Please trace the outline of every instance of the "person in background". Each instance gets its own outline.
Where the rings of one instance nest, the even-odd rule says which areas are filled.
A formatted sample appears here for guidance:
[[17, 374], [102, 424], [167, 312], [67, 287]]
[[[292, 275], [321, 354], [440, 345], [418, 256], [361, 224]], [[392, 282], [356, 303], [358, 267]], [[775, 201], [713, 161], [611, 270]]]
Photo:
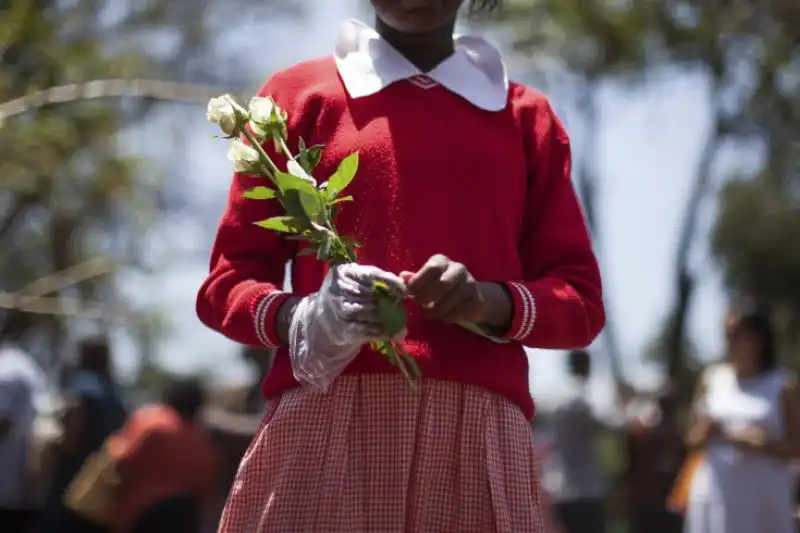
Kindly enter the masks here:
[[552, 453], [557, 465], [556, 470], [545, 485], [554, 504], [555, 517], [564, 533], [603, 533], [605, 529], [604, 499], [605, 485], [597, 450], [597, 438], [605, 426], [596, 419], [586, 398], [586, 385], [591, 373], [591, 364], [588, 352], [582, 349], [568, 353], [568, 372], [579, 383], [575, 396], [552, 414], [549, 422], [553, 437]]
[[103, 529], [84, 520], [67, 509], [62, 500], [64, 492], [89, 457], [99, 449], [110, 435], [120, 429], [126, 418], [126, 412], [118, 386], [112, 376], [110, 347], [106, 338], [99, 336], [83, 340], [79, 345], [77, 367], [66, 377], [64, 394], [66, 406], [62, 422], [62, 438], [54, 450], [56, 466], [52, 484], [46, 501], [40, 528], [41, 533], [76, 533], [102, 531]]
[[[31, 440], [36, 412], [33, 400], [34, 391], [31, 382], [23, 375], [16, 372], [1, 372], [0, 377], [0, 530], [4, 533], [22, 533], [27, 532], [35, 512], [31, 507], [29, 499], [30, 463], [28, 454], [31, 447]], [[4, 351], [0, 351], [0, 366], [3, 362]]]
[[630, 533], [680, 533], [684, 523], [680, 515], [668, 509], [667, 503], [670, 492], [685, 456], [682, 430], [678, 416], [678, 388], [669, 387], [655, 398], [642, 399], [633, 397], [633, 393], [623, 395], [622, 399], [626, 409], [625, 445], [628, 458], [625, 479]]
[[704, 449], [703, 460], [692, 479], [688, 500], [685, 533], [793, 533], [795, 529], [794, 518], [794, 480], [787, 463], [800, 457], [800, 399], [796, 376], [777, 364], [776, 341], [770, 314], [752, 305], [732, 307], [726, 316], [727, 360], [722, 364], [708, 368], [700, 380], [693, 407], [693, 421], [687, 435], [687, 445], [694, 450]]
[[220, 456], [220, 467], [217, 498], [217, 504], [214, 511], [207, 514], [205, 531], [216, 531], [228, 493], [234, 481], [238, 465], [259, 427], [266, 407], [266, 401], [262, 392], [262, 384], [271, 367], [276, 350], [246, 346], [242, 348], [240, 353], [245, 361], [253, 366], [255, 371], [255, 378], [252, 384], [245, 392], [243, 402], [236, 406], [224, 406], [212, 405], [205, 410], [204, 423], [211, 432]]
[[266, 407], [266, 401], [262, 392], [262, 384], [272, 366], [277, 349], [271, 348], [259, 348], [247, 346], [242, 351], [242, 355], [244, 359], [255, 367], [256, 377], [252, 386], [248, 391], [245, 399], [244, 412], [248, 414], [259, 415], [263, 414]]
[[174, 380], [165, 390], [163, 404], [139, 408], [118, 434], [109, 440], [109, 452], [115, 461], [120, 479], [120, 486], [117, 497], [115, 533], [198, 533], [201, 527], [203, 511], [212, 503], [217, 479], [218, 458], [210, 437], [199, 419], [206, 397], [205, 391], [197, 379]]

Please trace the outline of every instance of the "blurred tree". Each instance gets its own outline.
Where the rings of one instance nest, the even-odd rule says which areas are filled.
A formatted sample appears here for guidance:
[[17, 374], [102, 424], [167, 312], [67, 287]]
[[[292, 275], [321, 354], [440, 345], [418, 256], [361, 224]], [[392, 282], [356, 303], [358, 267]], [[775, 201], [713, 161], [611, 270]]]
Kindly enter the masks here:
[[[301, 3], [290, 0], [271, 0], [255, 4], [241, 0], [190, 0], [122, 2], [115, 0], [0, 0], [0, 104], [50, 87], [78, 83], [76, 100], [59, 106], [34, 107], [0, 122], [0, 292], [14, 293], [39, 278], [98, 255], [110, 257], [123, 268], [143, 269], [149, 267], [145, 243], [141, 240], [154, 217], [182, 206], [183, 196], [155, 178], [155, 169], [142, 159], [121, 155], [117, 133], [133, 122], [142, 119], [153, 106], [153, 101], [125, 98], [114, 101], [81, 99], [80, 84], [97, 79], [153, 78], [240, 88], [243, 77], [234, 77], [238, 63], [232, 50], [220, 50], [211, 37], [225, 34], [232, 16], [256, 21], [258, 16], [299, 15]], [[13, 340], [31, 349], [52, 371], [65, 352], [67, 334], [76, 321], [59, 314], [30, 313], [0, 309], [0, 342]], [[130, 308], [115, 288], [114, 275], [98, 277], [54, 291], [54, 296], [104, 303], [116, 309]], [[153, 336], [164, 330], [146, 313], [132, 313], [117, 321], [151, 353]], [[100, 315], [101, 323], [112, 318]]]
[[591, 223], [596, 216], [593, 191], [598, 188], [591, 143], [596, 131], [595, 97], [600, 83], [642, 84], [655, 72], [700, 71], [708, 78], [708, 104], [712, 124], [696, 168], [694, 183], [683, 217], [674, 267], [674, 301], [658, 340], [669, 376], [683, 376], [690, 360], [686, 329], [697, 277], [690, 265], [690, 252], [701, 239], [699, 220], [718, 177], [727, 182], [734, 176], [717, 174], [719, 157], [727, 147], [741, 145], [760, 147], [765, 154], [762, 176], [737, 176], [751, 180], [732, 182], [721, 197], [721, 212], [715, 233], [714, 250], [724, 266], [731, 290], [751, 291], [787, 308], [786, 300], [799, 292], [797, 235], [789, 224], [797, 224], [798, 150], [800, 80], [800, 3], [795, 1], [705, 0], [630, 0], [625, 2], [573, 0], [508, 0], [503, 23], [515, 33], [519, 52], [529, 57], [557, 58], [554, 64], [577, 89], [571, 93], [589, 131], [589, 155], [577, 156], [577, 180]]

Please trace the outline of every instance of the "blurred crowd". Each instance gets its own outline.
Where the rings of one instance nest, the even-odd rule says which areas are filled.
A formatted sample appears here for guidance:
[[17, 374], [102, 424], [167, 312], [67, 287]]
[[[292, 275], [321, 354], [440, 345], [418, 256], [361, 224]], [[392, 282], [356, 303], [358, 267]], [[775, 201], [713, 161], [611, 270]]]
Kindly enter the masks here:
[[[567, 357], [571, 394], [555, 410], [537, 413], [532, 430], [540, 451], [542, 476], [554, 533], [600, 533], [626, 530], [633, 533], [738, 533], [794, 531], [795, 481], [791, 465], [799, 452], [793, 375], [775, 361], [769, 316], [755, 309], [736, 307], [726, 317], [727, 358], [703, 371], [691, 400], [675, 382], [648, 394], [624, 385], [617, 388], [617, 403], [611, 416], [599, 417], [587, 399], [587, 385], [592, 375], [592, 359], [588, 351], [572, 351]], [[212, 402], [204, 383], [195, 379], [169, 379], [158, 401], [132, 407], [111, 373], [111, 352], [104, 337], [81, 341], [77, 364], [62, 375], [58, 403], [42, 404], [40, 376], [20, 362], [22, 356], [12, 348], [0, 350], [0, 524], [2, 532], [81, 533], [99, 532], [128, 533], [197, 533], [214, 531], [239, 461], [258, 427], [265, 406], [257, 383], [234, 399], [216, 396]], [[245, 356], [262, 376], [268, 371], [273, 353], [246, 349]], [[723, 530], [710, 527], [709, 514], [728, 517]]]
[[[6, 347], [0, 351], [0, 529], [4, 533], [26, 532], [59, 533], [119, 532], [140, 533], [215, 531], [221, 509], [240, 460], [260, 422], [260, 414], [264, 406], [257, 384], [240, 394], [211, 393], [200, 379], [171, 377], [162, 388], [159, 400], [135, 405], [111, 373], [111, 353], [106, 339], [97, 336], [79, 343], [77, 364], [63, 373], [56, 399], [49, 395], [43, 378], [23, 352]], [[272, 354], [259, 350], [247, 350], [244, 355], [263, 374]]]
[[[726, 341], [725, 359], [700, 371], [694, 394], [683, 392], [679, 383], [668, 383], [658, 392], [644, 395], [627, 386], [620, 386], [614, 415], [603, 420], [595, 415], [587, 399], [586, 384], [591, 374], [591, 358], [584, 350], [569, 353], [568, 372], [574, 379], [573, 396], [551, 413], [537, 415], [533, 431], [542, 452], [543, 467], [542, 483], [551, 499], [554, 530], [563, 533], [605, 533], [611, 524], [633, 533], [784, 533], [797, 532], [797, 461], [800, 456], [800, 398], [794, 373], [779, 365], [771, 313], [749, 302], [732, 306], [726, 314], [722, 333]], [[621, 461], [609, 461], [608, 449]]]

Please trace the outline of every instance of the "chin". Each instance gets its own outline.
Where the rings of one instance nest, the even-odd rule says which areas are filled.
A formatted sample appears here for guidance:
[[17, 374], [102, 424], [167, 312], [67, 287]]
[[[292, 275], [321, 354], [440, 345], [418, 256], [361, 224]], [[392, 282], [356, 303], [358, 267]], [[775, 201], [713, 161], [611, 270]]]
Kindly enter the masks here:
[[452, 21], [448, 20], [432, 20], [426, 17], [421, 17], [407, 16], [400, 18], [393, 18], [384, 21], [388, 26], [397, 31], [402, 33], [414, 35], [422, 35], [435, 32], [448, 25]]

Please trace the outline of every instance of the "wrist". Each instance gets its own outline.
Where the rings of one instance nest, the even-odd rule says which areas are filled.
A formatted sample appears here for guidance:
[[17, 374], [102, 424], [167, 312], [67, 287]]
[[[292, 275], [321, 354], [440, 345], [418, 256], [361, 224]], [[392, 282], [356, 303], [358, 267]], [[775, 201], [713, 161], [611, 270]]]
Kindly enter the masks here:
[[286, 299], [279, 308], [276, 314], [275, 331], [282, 343], [289, 343], [289, 332], [293, 317], [297, 308], [300, 298], [292, 296]]
[[478, 324], [489, 327], [493, 329], [505, 332], [510, 328], [513, 317], [513, 300], [505, 287], [499, 283], [489, 282], [479, 282], [479, 290], [481, 297], [481, 306], [479, 316]]

